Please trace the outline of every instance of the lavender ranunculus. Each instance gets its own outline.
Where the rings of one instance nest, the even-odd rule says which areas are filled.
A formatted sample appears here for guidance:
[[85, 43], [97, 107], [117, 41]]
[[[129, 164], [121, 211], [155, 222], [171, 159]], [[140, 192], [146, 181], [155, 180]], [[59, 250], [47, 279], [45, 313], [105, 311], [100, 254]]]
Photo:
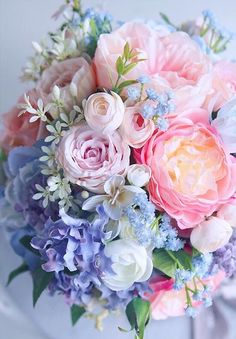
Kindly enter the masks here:
[[[54, 203], [50, 203], [46, 210], [42, 205], [42, 201], [36, 201], [31, 198], [36, 192], [35, 184], [39, 184], [45, 186], [46, 177], [41, 174], [41, 170], [39, 158], [42, 154], [40, 148], [41, 144], [39, 143], [32, 147], [19, 147], [12, 150], [9, 154], [6, 169], [6, 173], [9, 179], [8, 185], [6, 187], [5, 192], [5, 196], [1, 201], [1, 206], [5, 208], [0, 213], [0, 218], [5, 220], [10, 228], [23, 227], [29, 225], [34, 228], [39, 230], [43, 228], [45, 223], [49, 216], [54, 220], [58, 219], [58, 206]], [[17, 216], [17, 222], [13, 223], [12, 216], [12, 215]]]

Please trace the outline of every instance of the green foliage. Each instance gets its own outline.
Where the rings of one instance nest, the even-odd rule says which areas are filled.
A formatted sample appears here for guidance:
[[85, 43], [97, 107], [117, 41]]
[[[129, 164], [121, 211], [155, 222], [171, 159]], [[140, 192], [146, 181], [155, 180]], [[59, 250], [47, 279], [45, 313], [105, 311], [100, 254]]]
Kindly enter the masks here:
[[[144, 300], [139, 297], [136, 297], [127, 305], [126, 310], [126, 315], [131, 327], [130, 331], [135, 330], [137, 339], [142, 339], [144, 338], [144, 334], [145, 328], [148, 323], [150, 319], [150, 302]], [[121, 331], [126, 331], [124, 330], [120, 328]]]
[[153, 264], [155, 268], [162, 272], [169, 277], [174, 278], [176, 269], [178, 268], [187, 270], [191, 270], [193, 269], [192, 264], [192, 256], [187, 253], [183, 250], [176, 251], [176, 252], [163, 249], [156, 249], [153, 253]]
[[116, 63], [116, 69], [118, 77], [116, 82], [112, 89], [115, 92], [119, 94], [124, 88], [133, 84], [137, 83], [137, 80], [129, 80], [121, 82], [120, 81], [122, 77], [126, 75], [130, 72], [137, 66], [139, 62], [145, 61], [147, 59], [139, 59], [138, 57], [139, 53], [130, 48], [129, 44], [127, 41], [126, 43], [123, 50], [123, 54], [117, 58]]
[[34, 253], [34, 254], [39, 256], [39, 251], [38, 251], [32, 247], [30, 243], [31, 243], [32, 237], [30, 236], [25, 236], [20, 239], [20, 243], [27, 249], [31, 252]]
[[74, 304], [73, 306], [72, 304], [71, 311], [71, 317], [72, 325], [74, 326], [83, 315], [86, 311], [84, 307], [80, 306]]
[[52, 272], [45, 272], [40, 266], [39, 268], [35, 270], [32, 274], [33, 280], [33, 306], [35, 307], [36, 304], [43, 291], [47, 288], [49, 284], [52, 280], [54, 276], [54, 273]]
[[25, 272], [29, 271], [29, 268], [27, 264], [23, 263], [22, 264], [22, 265], [17, 268], [10, 273], [8, 279], [7, 286], [19, 275]]

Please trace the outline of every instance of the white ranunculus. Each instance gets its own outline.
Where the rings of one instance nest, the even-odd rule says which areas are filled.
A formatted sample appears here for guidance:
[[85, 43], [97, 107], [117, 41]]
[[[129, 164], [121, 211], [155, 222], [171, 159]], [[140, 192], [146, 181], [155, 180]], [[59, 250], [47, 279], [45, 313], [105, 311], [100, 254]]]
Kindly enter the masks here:
[[234, 200], [224, 205], [218, 210], [217, 215], [219, 218], [223, 219], [227, 222], [233, 227], [236, 228], [236, 201]]
[[138, 164], [134, 164], [128, 167], [127, 178], [130, 184], [135, 186], [142, 187], [146, 186], [148, 183], [150, 179], [151, 175], [151, 169], [146, 165]]
[[233, 99], [222, 107], [218, 113], [216, 119], [212, 121], [212, 124], [220, 135], [227, 149], [230, 153], [236, 153], [236, 135], [235, 131], [236, 127], [236, 99]]
[[125, 109], [124, 103], [119, 95], [113, 92], [111, 94], [103, 92], [99, 92], [91, 95], [87, 100], [84, 107], [84, 115], [87, 122], [90, 127], [94, 130], [103, 132], [105, 134], [109, 133], [113, 133], [121, 124], [123, 120]]
[[128, 239], [121, 239], [108, 243], [105, 249], [105, 255], [111, 258], [112, 262], [112, 268], [115, 274], [106, 274], [103, 278], [105, 285], [109, 288], [114, 291], [119, 291], [124, 290], [129, 288], [136, 282], [142, 282], [147, 280], [150, 278], [153, 268], [152, 260], [145, 248], [139, 245], [135, 241]]
[[190, 237], [191, 243], [196, 249], [204, 254], [215, 251], [224, 246], [228, 243], [231, 237], [233, 232], [232, 228], [229, 223], [224, 220], [217, 217], [212, 217], [204, 221], [195, 228], [193, 230]]

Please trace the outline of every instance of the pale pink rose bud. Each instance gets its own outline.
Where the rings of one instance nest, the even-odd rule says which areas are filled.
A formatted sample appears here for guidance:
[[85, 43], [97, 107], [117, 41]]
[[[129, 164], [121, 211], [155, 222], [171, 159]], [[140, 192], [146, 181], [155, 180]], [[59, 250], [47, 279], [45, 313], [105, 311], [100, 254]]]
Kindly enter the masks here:
[[225, 246], [229, 241], [231, 237], [233, 232], [232, 228], [229, 223], [224, 220], [217, 217], [212, 217], [209, 219], [204, 221], [195, 228], [193, 230], [190, 237], [191, 243], [196, 249], [204, 254], [215, 251]]
[[106, 133], [111, 133], [115, 131], [121, 124], [123, 120], [125, 108], [122, 100], [119, 95], [113, 92], [110, 94], [104, 92], [100, 93], [96, 93], [91, 95], [86, 102], [84, 106], [84, 112], [85, 118], [88, 124], [93, 130], [97, 130]]
[[233, 200], [228, 203], [224, 205], [218, 210], [217, 215], [219, 218], [223, 219], [231, 225], [232, 227], [236, 227], [236, 200]]
[[135, 106], [134, 107], [130, 107], [126, 108], [124, 118], [119, 130], [122, 137], [126, 142], [129, 145], [134, 148], [139, 148], [143, 146], [146, 142], [152, 135], [155, 129], [155, 126], [153, 121], [149, 119], [144, 119], [141, 114], [140, 112], [140, 108]]
[[142, 187], [146, 186], [148, 183], [150, 179], [151, 175], [151, 170], [148, 166], [144, 165], [134, 164], [135, 165], [131, 165], [128, 169], [127, 176], [127, 178], [130, 184], [135, 186]]

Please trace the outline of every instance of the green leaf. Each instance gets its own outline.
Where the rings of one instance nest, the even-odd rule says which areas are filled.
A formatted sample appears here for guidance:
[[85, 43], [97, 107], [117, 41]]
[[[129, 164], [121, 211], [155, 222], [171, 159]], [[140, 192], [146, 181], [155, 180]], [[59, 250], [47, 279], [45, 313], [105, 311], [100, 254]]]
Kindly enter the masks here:
[[168, 16], [165, 14], [161, 12], [159, 13], [161, 17], [164, 21], [166, 23], [170, 25], [172, 25], [172, 24]]
[[27, 249], [36, 255], [40, 256], [39, 255], [39, 251], [33, 248], [30, 243], [31, 243], [32, 237], [30, 236], [25, 236], [20, 239], [20, 243]]
[[176, 252], [172, 252], [173, 254], [181, 265], [182, 265], [185, 270], [191, 270], [193, 269], [192, 260], [192, 256], [188, 254], [188, 253], [183, 250], [180, 250]]
[[91, 36], [96, 38], [98, 34], [96, 22], [95, 23], [94, 19], [90, 19], [90, 24], [91, 32], [90, 34]]
[[0, 148], [0, 162], [3, 162], [7, 160], [7, 157], [4, 151]]
[[124, 64], [121, 56], [119, 56], [116, 62], [116, 68], [117, 72], [119, 75], [123, 75], [124, 68]]
[[137, 66], [137, 62], [133, 62], [135, 63], [132, 63], [124, 67], [123, 71], [123, 75], [126, 75], [128, 73]]
[[25, 272], [29, 271], [29, 268], [27, 264], [23, 263], [22, 264], [22, 265], [17, 268], [10, 273], [8, 279], [7, 286], [19, 275]]
[[165, 249], [155, 249], [153, 253], [153, 263], [154, 267], [162, 272], [166, 275], [172, 278], [175, 276], [175, 272], [177, 267], [177, 263], [176, 262], [168, 253]]
[[202, 253], [197, 250], [197, 249], [193, 247], [192, 252], [192, 257], [196, 257], [202, 254]]
[[45, 272], [40, 266], [39, 268], [35, 270], [32, 274], [33, 280], [33, 306], [35, 307], [36, 304], [43, 291], [46, 289], [53, 278], [54, 277], [54, 273], [52, 272]]
[[85, 312], [86, 312], [85, 308], [74, 304], [73, 306], [72, 304], [71, 311], [71, 317], [72, 325], [74, 326]]
[[127, 305], [126, 310], [126, 315], [131, 326], [131, 330], [135, 329], [137, 337], [140, 339], [144, 339], [144, 334], [145, 328], [149, 321], [150, 317], [150, 302], [148, 301], [143, 300], [139, 297], [136, 297]]
[[126, 81], [125, 81], [119, 84], [120, 85], [116, 88], [120, 91], [124, 88], [126, 87], [137, 83], [137, 80], [128, 80]]
[[177, 28], [170, 20], [169, 18], [166, 14], [159, 12], [161, 13], [159, 13], [164, 22], [168, 24], [169, 25], [170, 25], [178, 30], [178, 26]]
[[129, 44], [127, 41], [124, 47], [124, 50], [123, 55], [126, 61], [130, 59], [130, 55], [129, 57], [130, 53], [130, 49]]

